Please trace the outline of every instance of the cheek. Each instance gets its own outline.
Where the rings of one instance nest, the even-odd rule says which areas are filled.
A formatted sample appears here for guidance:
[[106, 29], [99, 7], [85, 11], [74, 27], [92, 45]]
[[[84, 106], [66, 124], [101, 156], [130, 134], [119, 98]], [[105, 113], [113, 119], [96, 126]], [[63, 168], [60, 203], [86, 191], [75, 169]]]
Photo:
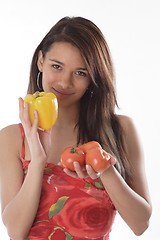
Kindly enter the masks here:
[[78, 89], [77, 92], [80, 97], [82, 97], [88, 89], [88, 86], [84, 87], [83, 85], [83, 87]]
[[79, 87], [79, 92], [81, 92], [83, 94], [88, 90], [90, 83], [89, 79], [88, 81], [85, 81], [79, 84], [78, 89]]
[[52, 74], [49, 74], [49, 71], [48, 73], [44, 73], [43, 71], [43, 75], [42, 82], [43, 88], [44, 88], [51, 85], [53, 83], [54, 79]]

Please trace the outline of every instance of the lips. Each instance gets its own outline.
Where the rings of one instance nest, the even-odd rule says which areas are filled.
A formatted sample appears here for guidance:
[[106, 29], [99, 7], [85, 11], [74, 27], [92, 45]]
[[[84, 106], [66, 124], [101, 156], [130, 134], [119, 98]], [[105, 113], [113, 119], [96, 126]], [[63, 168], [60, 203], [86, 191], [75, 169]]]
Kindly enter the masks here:
[[54, 88], [53, 89], [56, 95], [67, 96], [73, 95], [73, 93], [71, 92], [60, 90], [58, 90]]

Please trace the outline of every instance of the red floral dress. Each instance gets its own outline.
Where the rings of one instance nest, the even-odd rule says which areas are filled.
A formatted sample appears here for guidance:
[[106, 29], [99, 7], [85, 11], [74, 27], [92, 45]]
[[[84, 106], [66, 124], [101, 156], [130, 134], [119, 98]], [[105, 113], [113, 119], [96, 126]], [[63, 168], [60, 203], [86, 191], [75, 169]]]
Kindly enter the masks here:
[[[115, 216], [116, 212], [115, 208], [112, 202], [99, 179], [93, 180], [90, 178], [83, 179], [70, 177], [64, 172], [62, 167], [47, 162], [44, 172], [41, 195], [40, 201], [37, 213], [32, 227], [27, 238], [24, 240], [89, 240], [93, 239], [98, 240], [109, 240], [109, 236]], [[25, 179], [30, 161], [25, 159], [24, 133], [22, 125], [20, 124], [23, 142], [22, 143], [22, 158], [21, 156], [24, 172], [24, 177]]]

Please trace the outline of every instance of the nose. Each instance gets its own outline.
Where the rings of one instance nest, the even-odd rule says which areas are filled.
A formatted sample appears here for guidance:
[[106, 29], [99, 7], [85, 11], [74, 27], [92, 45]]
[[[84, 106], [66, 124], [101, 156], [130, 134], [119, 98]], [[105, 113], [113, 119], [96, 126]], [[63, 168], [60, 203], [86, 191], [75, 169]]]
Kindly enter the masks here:
[[58, 83], [59, 87], [62, 89], [68, 89], [72, 87], [72, 80], [73, 76], [72, 73], [68, 72], [63, 72], [59, 78]]

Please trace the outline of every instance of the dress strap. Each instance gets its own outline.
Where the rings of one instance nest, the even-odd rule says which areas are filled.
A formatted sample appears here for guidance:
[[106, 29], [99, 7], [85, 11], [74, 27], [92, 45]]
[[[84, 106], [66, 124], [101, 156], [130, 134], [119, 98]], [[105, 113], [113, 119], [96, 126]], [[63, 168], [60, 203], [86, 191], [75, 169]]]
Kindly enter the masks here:
[[22, 162], [25, 158], [25, 141], [24, 143], [25, 136], [24, 129], [21, 122], [20, 124], [19, 122], [20, 132], [21, 130], [22, 142], [21, 152], [21, 156]]

